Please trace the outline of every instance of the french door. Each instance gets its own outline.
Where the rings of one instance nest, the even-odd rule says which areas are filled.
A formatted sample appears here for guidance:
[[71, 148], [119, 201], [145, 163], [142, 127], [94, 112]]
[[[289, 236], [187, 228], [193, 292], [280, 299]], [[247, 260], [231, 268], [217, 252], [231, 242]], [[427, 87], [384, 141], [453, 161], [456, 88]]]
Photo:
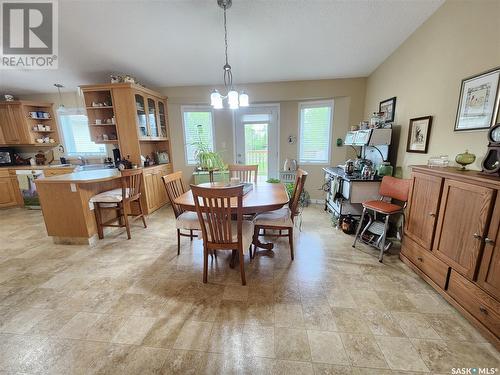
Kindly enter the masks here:
[[235, 162], [239, 164], [259, 164], [258, 175], [259, 180], [265, 180], [279, 177], [279, 105], [264, 105], [245, 108], [241, 108], [235, 112], [234, 123], [235, 129], [234, 133], [235, 137]]

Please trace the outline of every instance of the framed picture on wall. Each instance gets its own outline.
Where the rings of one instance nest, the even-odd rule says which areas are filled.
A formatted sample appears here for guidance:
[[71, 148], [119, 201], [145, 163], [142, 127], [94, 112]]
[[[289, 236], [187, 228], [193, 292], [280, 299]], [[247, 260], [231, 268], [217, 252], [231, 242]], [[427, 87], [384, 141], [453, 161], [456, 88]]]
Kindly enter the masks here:
[[406, 151], [416, 153], [427, 153], [428, 149], [429, 139], [432, 122], [432, 116], [426, 116], [410, 119], [409, 126], [408, 138], [407, 143], [407, 147]]
[[396, 101], [396, 97], [392, 97], [392, 98], [382, 101], [379, 104], [379, 112], [383, 112], [383, 116], [386, 123], [388, 122], [392, 122], [394, 121], [395, 113]]
[[496, 68], [465, 79], [461, 83], [460, 94], [454, 131], [460, 131], [483, 130], [490, 128], [495, 122], [498, 114], [499, 98], [500, 67]]

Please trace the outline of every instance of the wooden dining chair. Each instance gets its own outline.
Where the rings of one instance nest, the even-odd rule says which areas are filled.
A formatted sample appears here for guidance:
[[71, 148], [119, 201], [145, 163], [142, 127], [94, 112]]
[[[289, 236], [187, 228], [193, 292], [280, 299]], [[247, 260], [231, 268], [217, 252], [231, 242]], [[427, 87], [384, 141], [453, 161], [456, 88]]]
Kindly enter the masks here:
[[[253, 221], [243, 220], [243, 212], [242, 208], [243, 194], [243, 185], [224, 188], [206, 188], [194, 185], [191, 185], [192, 192], [198, 217], [201, 227], [203, 239], [204, 257], [203, 282], [207, 284], [208, 264], [208, 254], [217, 250], [230, 250], [238, 252], [242, 285], [246, 285], [244, 265], [244, 249], [250, 249], [252, 243], [253, 231]], [[232, 212], [231, 201], [236, 201], [236, 220], [232, 219], [234, 212]]]
[[[186, 190], [182, 178], [182, 170], [162, 177], [167, 195], [170, 201], [176, 218], [177, 240], [177, 253], [180, 254], [180, 236], [188, 237], [192, 240], [198, 236], [193, 234], [193, 230], [200, 230], [200, 226], [196, 212], [191, 212], [183, 210], [181, 206], [175, 204], [174, 200], [181, 195], [186, 192]], [[184, 233], [180, 230], [188, 230], [190, 234]]]
[[[296, 180], [292, 196], [288, 205], [280, 209], [259, 214], [254, 218], [254, 229], [255, 243], [257, 243], [258, 238], [261, 234], [260, 230], [279, 230], [278, 237], [288, 237], [289, 241], [291, 259], [294, 260], [293, 231], [295, 217], [299, 215], [299, 206], [300, 198], [304, 188], [305, 183], [308, 173], [302, 169], [298, 169], [296, 173]], [[256, 255], [256, 248], [254, 248], [253, 254]], [[282, 231], [286, 231], [286, 234], [282, 234]]]
[[240, 182], [244, 182], [257, 183], [258, 165], [248, 165], [236, 164], [228, 165], [229, 177], [236, 177], [240, 179]]
[[[104, 238], [103, 231], [103, 227], [125, 227], [128, 239], [131, 239], [129, 216], [132, 215], [134, 216], [133, 220], [141, 218], [145, 229], [147, 227], [141, 201], [142, 169], [129, 169], [121, 171], [121, 188], [114, 189], [97, 194], [90, 199], [94, 206], [97, 227], [99, 239]], [[111, 219], [103, 222], [103, 213], [110, 210], [114, 210], [117, 215]], [[137, 207], [139, 211], [138, 215], [133, 215], [131, 211], [131, 202], [137, 202]], [[114, 222], [119, 222], [116, 224], [111, 224]]]

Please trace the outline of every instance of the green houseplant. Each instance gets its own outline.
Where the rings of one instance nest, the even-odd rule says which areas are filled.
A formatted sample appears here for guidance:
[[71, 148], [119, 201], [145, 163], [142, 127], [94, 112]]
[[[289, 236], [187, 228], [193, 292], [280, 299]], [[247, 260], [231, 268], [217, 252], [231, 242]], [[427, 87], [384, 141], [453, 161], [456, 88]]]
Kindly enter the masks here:
[[212, 151], [210, 146], [203, 140], [202, 133], [202, 126], [198, 124], [198, 141], [192, 143], [191, 145], [195, 148], [194, 152], [195, 158], [197, 162], [197, 169], [205, 171], [224, 170], [227, 168], [221, 156], [218, 152]]

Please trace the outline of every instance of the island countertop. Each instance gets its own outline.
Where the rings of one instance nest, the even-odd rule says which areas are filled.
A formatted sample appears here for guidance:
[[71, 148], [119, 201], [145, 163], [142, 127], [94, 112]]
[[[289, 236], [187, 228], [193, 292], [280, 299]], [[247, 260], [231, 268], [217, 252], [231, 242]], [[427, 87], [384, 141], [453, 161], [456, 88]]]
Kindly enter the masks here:
[[121, 177], [121, 173], [116, 169], [115, 168], [111, 169], [93, 170], [87, 171], [79, 171], [71, 173], [56, 176], [40, 178], [35, 181], [37, 185], [43, 184], [54, 183], [59, 183], [88, 184], [100, 182], [110, 181]]

